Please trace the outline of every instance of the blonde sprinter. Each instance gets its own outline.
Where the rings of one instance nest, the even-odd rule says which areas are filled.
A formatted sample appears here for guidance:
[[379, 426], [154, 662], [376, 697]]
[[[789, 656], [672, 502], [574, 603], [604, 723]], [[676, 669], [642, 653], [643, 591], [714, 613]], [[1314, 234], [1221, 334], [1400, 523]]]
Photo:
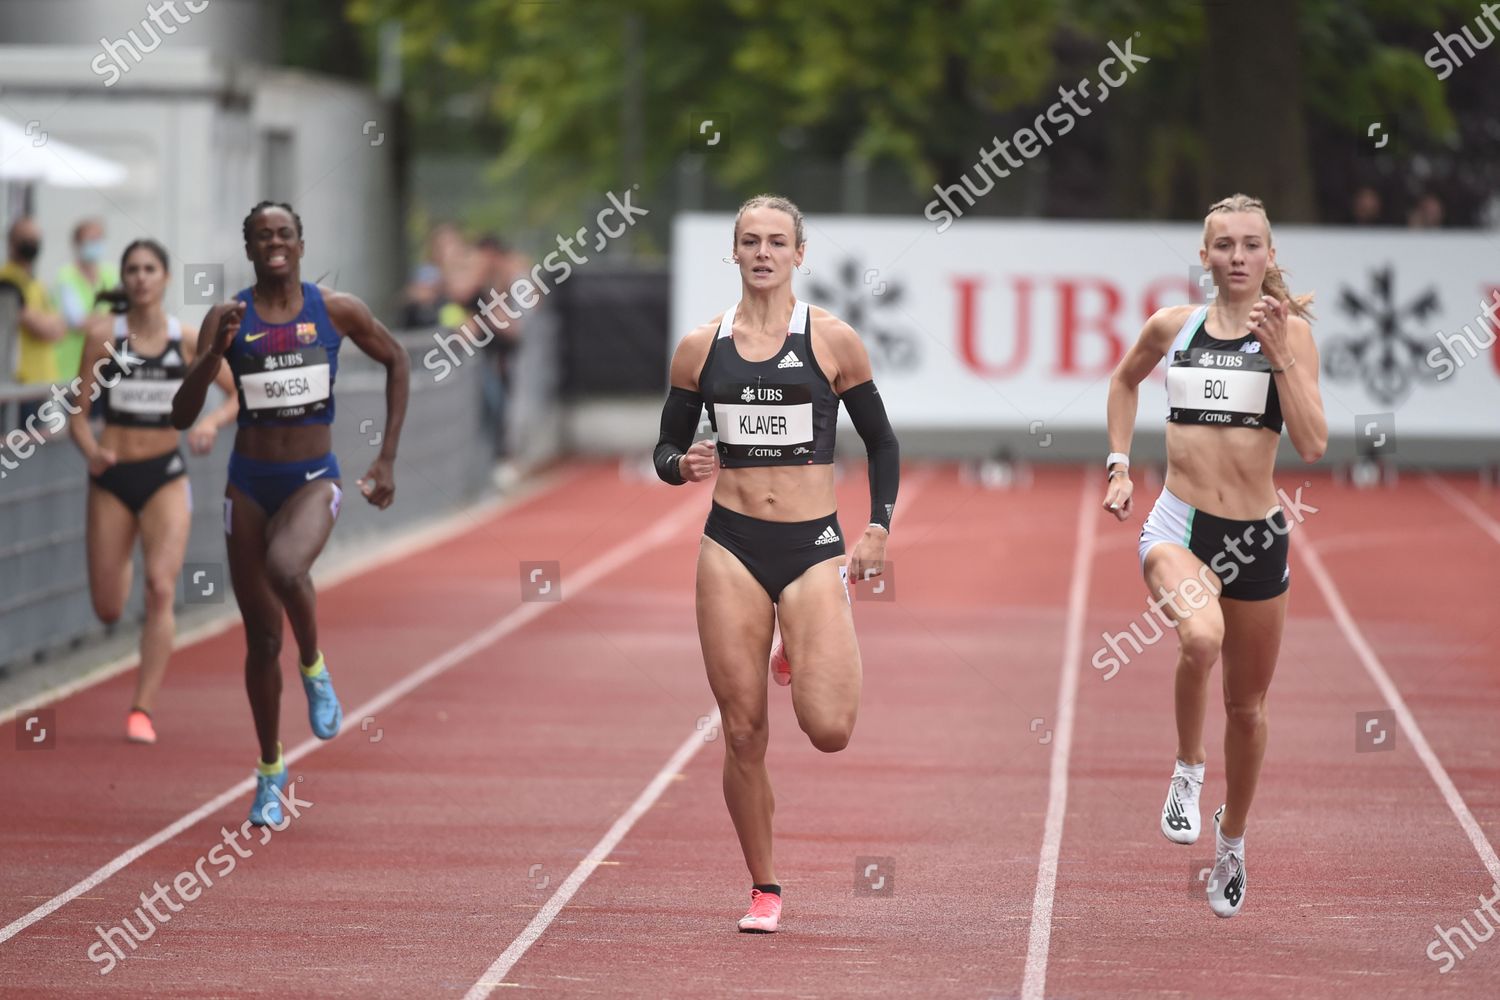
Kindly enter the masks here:
[[[829, 753], [843, 749], [851, 738], [860, 698], [861, 666], [844, 575], [871, 576], [881, 573], [899, 477], [899, 450], [874, 383], [867, 353], [855, 331], [829, 312], [796, 299], [791, 280], [805, 253], [804, 222], [798, 209], [784, 198], [761, 196], [745, 202], [736, 218], [731, 261], [739, 267], [742, 289], [739, 303], [685, 337], [675, 352], [655, 460], [659, 477], [674, 485], [717, 478], [697, 566], [697, 617], [704, 662], [725, 730], [724, 794], [752, 881], [751, 907], [737, 926], [746, 933], [777, 931], [783, 896], [772, 858], [773, 796], [766, 768], [768, 657], [778, 618], [788, 660], [792, 703], [800, 726], [815, 747]], [[838, 408], [842, 401], [870, 456], [871, 514], [848, 559], [835, 508], [833, 461]], [[692, 443], [701, 410], [706, 403], [718, 440]]]
[[1112, 376], [1108, 395], [1108, 485], [1103, 507], [1122, 522], [1132, 514], [1132, 488], [1128, 456], [1137, 410], [1138, 384], [1168, 358], [1167, 472], [1165, 485], [1143, 527], [1138, 554], [1150, 593], [1172, 598], [1162, 606], [1176, 619], [1179, 647], [1175, 687], [1177, 760], [1160, 821], [1164, 836], [1177, 843], [1194, 844], [1200, 832], [1199, 800], [1206, 759], [1203, 735], [1210, 670], [1223, 655], [1222, 688], [1227, 717], [1224, 753], [1227, 798], [1215, 815], [1216, 860], [1206, 888], [1211, 908], [1221, 918], [1237, 914], [1246, 892], [1244, 835], [1267, 741], [1267, 694], [1279, 653], [1288, 600], [1288, 525], [1271, 478], [1283, 425], [1303, 461], [1318, 461], [1326, 447], [1327, 429], [1318, 386], [1319, 357], [1307, 318], [1311, 296], [1291, 297], [1277, 264], [1269, 221], [1261, 201], [1237, 194], [1213, 205], [1205, 220], [1202, 266], [1212, 274], [1217, 293], [1209, 305], [1166, 307], [1153, 315]]

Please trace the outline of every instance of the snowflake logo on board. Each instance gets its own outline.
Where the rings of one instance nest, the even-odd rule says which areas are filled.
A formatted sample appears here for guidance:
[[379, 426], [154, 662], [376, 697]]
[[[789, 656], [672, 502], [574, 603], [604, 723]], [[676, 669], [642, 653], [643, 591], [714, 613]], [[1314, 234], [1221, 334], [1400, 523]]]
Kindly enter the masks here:
[[859, 260], [849, 256], [837, 269], [838, 285], [825, 284], [815, 279], [810, 282], [811, 299], [823, 305], [853, 327], [867, 347], [873, 368], [878, 372], [914, 370], [920, 362], [919, 339], [909, 331], [910, 321], [904, 320], [901, 305], [903, 289], [900, 283], [873, 269], [862, 268]]
[[1436, 287], [1430, 287], [1406, 303], [1398, 305], [1394, 289], [1394, 267], [1388, 266], [1371, 274], [1372, 293], [1364, 298], [1348, 286], [1342, 287], [1338, 305], [1347, 319], [1364, 329], [1359, 333], [1330, 338], [1322, 359], [1324, 371], [1332, 381], [1362, 380], [1370, 396], [1384, 405], [1395, 406], [1411, 393], [1417, 379], [1436, 383], [1437, 370], [1422, 362], [1432, 343], [1406, 331], [1406, 323], [1424, 324], [1440, 307]]

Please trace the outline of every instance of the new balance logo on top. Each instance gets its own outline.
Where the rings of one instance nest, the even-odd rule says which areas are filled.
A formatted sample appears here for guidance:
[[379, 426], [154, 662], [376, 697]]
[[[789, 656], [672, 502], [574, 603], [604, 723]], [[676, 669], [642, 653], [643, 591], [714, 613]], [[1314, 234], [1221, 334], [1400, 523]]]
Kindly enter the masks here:
[[778, 369], [783, 369], [799, 367], [803, 367], [803, 363], [798, 358], [793, 351], [788, 351], [788, 353], [782, 358], [778, 364]]
[[815, 541], [815, 545], [819, 545], [835, 543], [840, 541], [840, 537], [831, 525], [825, 527], [822, 533]]

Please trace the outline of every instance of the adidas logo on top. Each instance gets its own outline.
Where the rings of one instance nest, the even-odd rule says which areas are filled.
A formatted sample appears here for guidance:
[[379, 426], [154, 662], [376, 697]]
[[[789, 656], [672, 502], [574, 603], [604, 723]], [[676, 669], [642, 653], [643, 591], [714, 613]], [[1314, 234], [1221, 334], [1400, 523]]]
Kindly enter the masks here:
[[799, 367], [803, 367], [803, 363], [798, 359], [794, 352], [788, 350], [788, 353], [782, 358], [778, 364], [778, 369], [785, 369]]
[[822, 533], [815, 541], [815, 545], [831, 544], [840, 541], [840, 537], [831, 525], [825, 527]]

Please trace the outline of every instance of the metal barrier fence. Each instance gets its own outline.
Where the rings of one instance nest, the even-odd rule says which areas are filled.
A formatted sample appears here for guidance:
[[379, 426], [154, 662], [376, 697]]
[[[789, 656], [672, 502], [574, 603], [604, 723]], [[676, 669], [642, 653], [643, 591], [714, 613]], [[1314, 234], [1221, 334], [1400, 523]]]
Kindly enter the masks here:
[[[385, 415], [384, 372], [354, 347], [341, 353], [333, 438], [347, 496], [330, 547], [347, 547], [470, 504], [488, 488], [493, 464], [481, 408], [482, 358], [477, 356], [458, 366], [449, 377], [438, 383], [421, 366], [421, 357], [433, 344], [431, 333], [399, 334], [412, 359], [411, 399], [396, 465], [397, 501], [383, 513], [361, 501], [355, 483], [376, 455]], [[81, 457], [65, 435], [42, 444], [0, 482], [0, 667], [100, 636], [104, 630], [93, 614], [88, 586], [85, 538], [86, 471]], [[178, 605], [230, 601], [222, 531], [222, 502], [233, 428], [222, 431], [210, 456], [187, 456], [193, 501], [192, 531], [178, 594]], [[47, 389], [10, 388], [0, 393], [0, 428], [16, 428], [19, 402], [47, 397]], [[144, 584], [137, 550], [134, 585], [121, 625], [132, 628], [142, 612]], [[192, 573], [202, 574], [192, 586]]]

